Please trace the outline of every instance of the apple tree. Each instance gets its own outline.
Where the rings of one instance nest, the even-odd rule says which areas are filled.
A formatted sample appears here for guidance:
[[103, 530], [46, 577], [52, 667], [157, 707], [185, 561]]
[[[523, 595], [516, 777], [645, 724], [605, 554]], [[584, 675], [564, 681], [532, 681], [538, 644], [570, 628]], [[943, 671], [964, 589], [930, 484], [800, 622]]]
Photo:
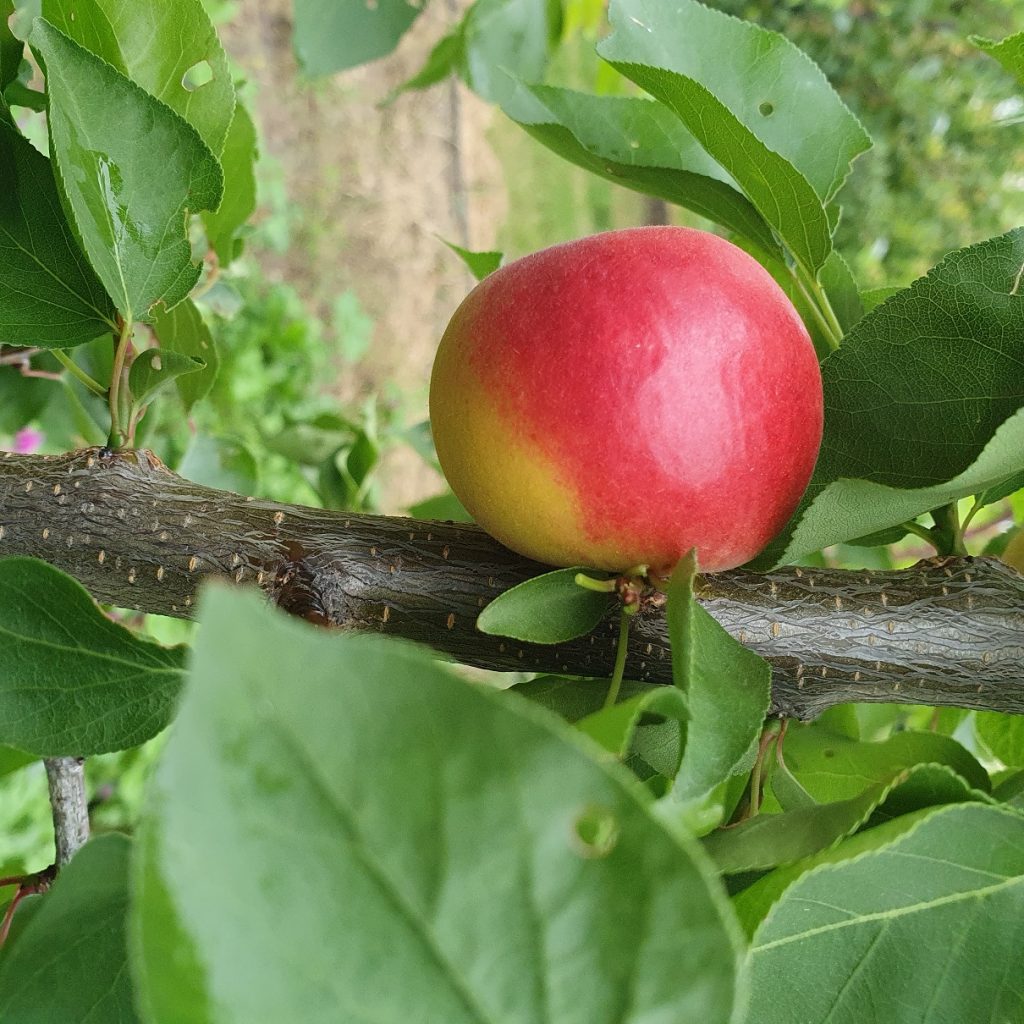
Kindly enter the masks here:
[[[133, 4], [117, 0], [0, 1], [0, 430], [17, 440], [0, 458], [0, 775], [13, 780], [45, 764], [54, 821], [54, 862], [25, 864], [4, 851], [0, 1021], [663, 1022], [1014, 1021], [1024, 1017], [1017, 967], [1024, 930], [1024, 565], [1024, 228], [1004, 223], [994, 236], [957, 247], [907, 287], [862, 288], [836, 242], [846, 178], [859, 173], [871, 138], [813, 61], [784, 36], [688, 0], [612, 0], [597, 59], [620, 88], [591, 93], [538, 83], [570, 4], [477, 0], [413, 85], [426, 86], [456, 70], [541, 145], [589, 172], [697, 215], [762, 265], [757, 272], [797, 311], [816, 353], [824, 412], [821, 452], [794, 514], [742, 567], [702, 574], [700, 544], [658, 579], [580, 552], [579, 565], [546, 565], [509, 550], [471, 522], [381, 516], [365, 511], [377, 448], [371, 424], [321, 410], [282, 428], [277, 454], [310, 470], [308, 504], [279, 501], [256, 485], [244, 450], [184, 433], [243, 367], [216, 310], [255, 204], [256, 133], [211, 20], [199, 0]], [[296, 1], [296, 48], [321, 72], [381, 56], [415, 20], [421, 4]], [[104, 755], [152, 756], [137, 814], [116, 829], [95, 828], [87, 776]], [[971, 42], [1024, 85], [1024, 34]], [[462, 253], [481, 279], [497, 271], [498, 255]], [[519, 532], [545, 528], [541, 503], [521, 509]], [[472, 469], [502, 453], [483, 444], [459, 456]], [[351, 52], [327, 52], [338, 17]], [[254, 319], [279, 324], [280, 303], [268, 302]], [[778, 505], [755, 488], [729, 501]], [[33, 452], [44, 415], [50, 451]], [[437, 400], [459, 400], [458, 373]], [[620, 417], [614, 393], [593, 396]], [[633, 481], [636, 508], [654, 499]]]

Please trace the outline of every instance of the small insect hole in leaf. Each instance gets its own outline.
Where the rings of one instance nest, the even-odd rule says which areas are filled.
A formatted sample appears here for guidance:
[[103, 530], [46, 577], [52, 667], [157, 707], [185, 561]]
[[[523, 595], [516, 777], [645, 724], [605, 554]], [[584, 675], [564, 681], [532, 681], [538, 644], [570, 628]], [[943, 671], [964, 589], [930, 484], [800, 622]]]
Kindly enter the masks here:
[[573, 824], [571, 836], [571, 845], [580, 856], [590, 859], [598, 859], [606, 857], [615, 849], [619, 836], [619, 824], [613, 812], [606, 808], [598, 805], [589, 805], [580, 811]]
[[187, 69], [181, 79], [181, 84], [186, 91], [193, 92], [212, 81], [214, 74], [209, 61], [201, 60]]

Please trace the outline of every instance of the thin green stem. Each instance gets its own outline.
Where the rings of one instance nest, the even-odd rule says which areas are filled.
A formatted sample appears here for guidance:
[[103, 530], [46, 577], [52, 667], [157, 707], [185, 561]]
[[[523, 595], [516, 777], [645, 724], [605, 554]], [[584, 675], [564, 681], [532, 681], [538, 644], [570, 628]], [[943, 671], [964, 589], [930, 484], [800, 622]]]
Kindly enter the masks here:
[[115, 450], [121, 448], [125, 442], [128, 425], [125, 413], [125, 406], [130, 396], [121, 393], [125, 383], [125, 368], [128, 351], [131, 343], [133, 324], [131, 318], [120, 320], [120, 330], [115, 351], [115, 356], [109, 392], [109, 405], [111, 417], [111, 428], [107, 446]]
[[827, 341], [832, 350], [839, 349], [844, 333], [827, 294], [818, 281], [815, 274], [798, 261], [794, 275], [804, 294], [810, 303], [821, 325]]
[[962, 542], [965, 539], [967, 530], [973, 519], [983, 506], [981, 495], [975, 497], [974, 502], [966, 514], [960, 527], [961, 538]]
[[617, 702], [623, 679], [628, 650], [628, 643], [630, 623], [635, 610], [624, 606], [621, 612], [616, 659], [608, 692], [604, 704], [605, 709], [612, 706]]
[[598, 580], [583, 573], [577, 573], [574, 578], [575, 584], [581, 588], [596, 592], [607, 593], [614, 593], [617, 583], [615, 578], [604, 580]]
[[760, 809], [764, 765], [767, 755], [772, 743], [778, 736], [778, 731], [774, 724], [764, 730], [761, 737], [757, 754], [751, 774], [750, 781], [749, 816], [754, 817], [759, 813]]
[[907, 521], [901, 524], [906, 531], [919, 537], [938, 549], [938, 547], [934, 533], [928, 528], [913, 521]]
[[104, 387], [74, 362], [68, 354], [59, 349], [53, 349], [52, 354], [66, 370], [89, 390], [98, 396], [105, 399], [108, 397], [108, 392]]

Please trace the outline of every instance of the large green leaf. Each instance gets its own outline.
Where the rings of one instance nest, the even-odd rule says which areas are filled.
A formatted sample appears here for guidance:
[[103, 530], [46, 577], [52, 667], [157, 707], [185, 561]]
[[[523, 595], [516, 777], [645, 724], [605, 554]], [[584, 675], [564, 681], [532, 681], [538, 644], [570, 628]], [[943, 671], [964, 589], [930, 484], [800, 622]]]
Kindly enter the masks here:
[[[40, 756], [78, 756], [128, 748], [153, 737], [167, 725], [182, 682], [185, 648], [165, 648], [140, 638], [104, 616], [83, 588], [75, 581], [45, 563], [25, 558], [0, 559], [0, 740]], [[110, 567], [110, 571], [135, 572], [129, 567]], [[53, 543], [66, 544], [66, 537], [53, 537]]]
[[674, 569], [668, 596], [668, 626], [672, 649], [673, 681], [687, 695], [690, 715], [682, 761], [672, 796], [682, 802], [698, 801], [731, 776], [748, 768], [770, 703], [770, 668], [768, 663], [738, 642], [694, 599], [693, 591], [696, 562], [692, 552]]
[[422, 11], [422, 4], [411, 0], [378, 0], [371, 4], [363, 0], [295, 0], [293, 42], [300, 63], [308, 75], [324, 75], [347, 69], [384, 56], [391, 52], [405, 32]]
[[755, 934], [750, 954], [754, 995], [748, 1015], [749, 1024], [819, 1024], [867, 1020], [949, 1024], [1020, 1020], [1024, 1014], [1024, 996], [1017, 969], [1024, 940], [1024, 817], [991, 806], [964, 804], [939, 810], [887, 846], [835, 865], [825, 865], [805, 875], [788, 889]]
[[64, 347], [93, 339], [113, 327], [113, 309], [109, 298], [84, 258], [62, 212], [50, 162], [9, 124], [0, 119], [0, 264], [0, 342]]
[[633, 97], [598, 96], [552, 87], [523, 85], [505, 102], [504, 110], [531, 135], [560, 156], [608, 180], [689, 209], [749, 239], [768, 252], [779, 252], [770, 227], [723, 169], [707, 153], [679, 119], [663, 104]]
[[238, 100], [221, 156], [225, 179], [224, 198], [216, 211], [204, 213], [203, 218], [209, 247], [216, 253], [221, 267], [225, 267], [237, 257], [241, 248], [240, 230], [255, 210], [256, 202], [255, 164], [257, 157], [257, 138], [255, 126], [246, 108]]
[[137, 321], [151, 320], [157, 303], [170, 309], [187, 295], [199, 277], [200, 267], [192, 261], [187, 229], [187, 214], [218, 207], [224, 185], [219, 164], [208, 146], [183, 118], [41, 18], [33, 23], [31, 44], [46, 66], [51, 142], [65, 196], [87, 256], [122, 314]]
[[756, 562], [760, 565], [791, 561], [824, 547], [891, 527], [958, 498], [995, 487], [1024, 468], [1024, 400], [1020, 368], [1024, 359], [1024, 290], [1019, 279], [1024, 260], [1024, 229], [1019, 229], [951, 254], [925, 276], [864, 316], [822, 367], [826, 419], [821, 453], [812, 483], [789, 527]]
[[130, 844], [125, 836], [111, 833], [91, 840], [61, 872], [50, 891], [40, 900], [32, 916], [0, 961], [0, 1019], [11, 1024], [131, 1024], [137, 1021], [131, 980], [127, 967], [126, 919], [128, 904], [128, 871]]
[[[136, 0], [42, 0], [42, 14], [51, 24], [122, 73], [191, 123], [214, 154], [221, 154], [232, 117], [234, 90], [227, 58], [201, 0], [162, 0], [158, 3], [141, 3]], [[193, 85], [189, 74], [202, 68], [210, 76], [199, 86]]]
[[[690, 838], [665, 830], [652, 816], [648, 799], [623, 770], [596, 757], [565, 725], [512, 696], [462, 681], [421, 651], [380, 637], [331, 635], [275, 613], [255, 594], [215, 589], [206, 595], [190, 685], [151, 787], [137, 873], [135, 968], [152, 1022], [196, 1020], [197, 986], [209, 997], [209, 1021], [398, 1021], [612, 1022], [730, 1020], [734, 1003], [736, 949], [719, 890]], [[178, 986], [192, 986], [183, 1015]]]
[[710, 154], [723, 166], [805, 266], [817, 272], [831, 251], [830, 225], [824, 208], [845, 180], [852, 160], [871, 145], [864, 129], [830, 86], [817, 66], [784, 37], [703, 6], [695, 0], [612, 0], [609, 15], [615, 32], [599, 46], [600, 55], [673, 110]]

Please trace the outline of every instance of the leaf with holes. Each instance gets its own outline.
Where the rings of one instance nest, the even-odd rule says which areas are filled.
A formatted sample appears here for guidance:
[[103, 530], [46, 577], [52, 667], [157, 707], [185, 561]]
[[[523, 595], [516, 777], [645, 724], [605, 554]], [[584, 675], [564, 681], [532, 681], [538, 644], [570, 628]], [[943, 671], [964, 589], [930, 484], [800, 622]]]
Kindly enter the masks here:
[[232, 118], [234, 90], [227, 58], [201, 0], [162, 0], [158, 3], [140, 3], [135, 0], [42, 0], [42, 15], [53, 25], [189, 121], [215, 155], [221, 154]]
[[30, 43], [46, 67], [51, 144], [68, 208], [88, 258], [122, 314], [136, 321], [150, 321], [158, 303], [169, 309], [184, 298], [198, 279], [200, 267], [192, 261], [187, 228], [187, 214], [218, 207], [224, 186], [220, 166], [208, 146], [183, 118], [44, 20], [35, 19]]
[[[160, 732], [169, 723], [182, 680], [186, 651], [183, 647], [166, 648], [142, 639], [106, 617], [79, 583], [43, 562], [24, 558], [0, 559], [0, 660], [5, 668], [0, 675], [0, 741], [40, 756], [80, 756], [134, 747]], [[18, 526], [7, 523], [8, 536], [16, 537]], [[52, 536], [52, 544], [65, 544], [68, 538]], [[129, 567], [110, 567], [110, 571], [135, 572]]]
[[162, 349], [176, 355], [192, 359], [193, 363], [188, 372], [175, 380], [180, 397], [187, 412], [198, 401], [205, 397], [212, 387], [219, 369], [219, 357], [216, 345], [210, 331], [196, 306], [189, 298], [168, 312], [161, 312], [154, 318], [153, 329]]
[[107, 834], [89, 841], [61, 872], [50, 890], [39, 900], [31, 916], [0, 960], [0, 1020], [63, 1024], [74, 1022], [112, 1022], [134, 1024], [138, 1019], [134, 1007], [133, 985], [127, 967], [127, 934], [129, 840], [121, 834]]
[[[181, 986], [193, 986], [186, 1005], [208, 1000], [226, 1020], [255, 1021], [423, 1020], [459, 1024], [484, 1020], [639, 1024], [653, 1019], [724, 1024], [733, 1016], [737, 952], [726, 900], [689, 838], [657, 823], [644, 790], [565, 725], [514, 697], [457, 678], [428, 653], [386, 638], [317, 631], [266, 606], [257, 594], [215, 588], [206, 592], [190, 685], [150, 787], [136, 876], [134, 970], [150, 1020], [183, 1020]], [[296, 878], [316, 899], [296, 899]]]
[[690, 0], [612, 0], [609, 15], [614, 31], [598, 48], [603, 58], [674, 111], [705, 149], [731, 176], [804, 265], [815, 272], [823, 266], [831, 250], [830, 226], [825, 208], [846, 179], [853, 159], [870, 147], [870, 138], [812, 61], [786, 38]]
[[129, 375], [129, 384], [133, 400], [138, 405], [148, 404], [162, 390], [173, 384], [184, 375], [202, 371], [206, 366], [205, 361], [200, 357], [182, 354], [171, 350], [157, 348], [145, 350], [137, 355], [132, 364]]
[[51, 165], [14, 127], [0, 119], [0, 214], [0, 337], [6, 343], [66, 347], [90, 340], [114, 328], [112, 303], [82, 254], [61, 209]]
[[750, 953], [753, 998], [747, 1019], [753, 1024], [819, 1024], [866, 1019], [885, 1020], [912, 1019], [930, 1024], [1019, 1020], [1024, 1014], [1024, 996], [1015, 969], [1024, 940], [1024, 816], [987, 805], [963, 804], [936, 811], [888, 845], [837, 864], [824, 865], [798, 879], [773, 908], [754, 936]]

